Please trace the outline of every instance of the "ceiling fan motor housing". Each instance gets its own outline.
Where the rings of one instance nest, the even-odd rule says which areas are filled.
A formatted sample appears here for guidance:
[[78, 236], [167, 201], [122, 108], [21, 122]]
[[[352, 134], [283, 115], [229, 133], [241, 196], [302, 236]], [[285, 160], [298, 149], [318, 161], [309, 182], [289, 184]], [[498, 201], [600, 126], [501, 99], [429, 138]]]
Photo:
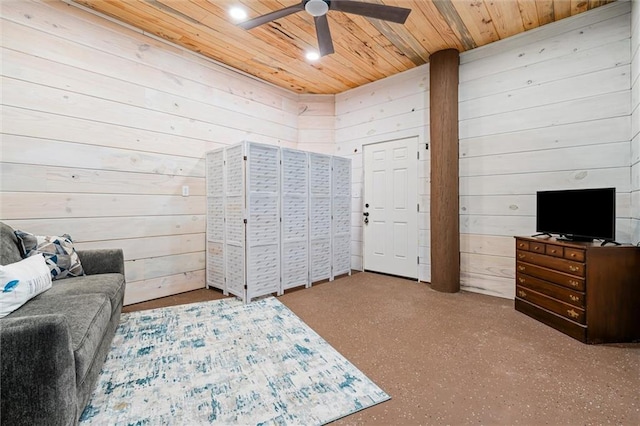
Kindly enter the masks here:
[[315, 17], [324, 15], [328, 12], [329, 8], [329, 2], [324, 0], [307, 0], [305, 3], [305, 10], [311, 15]]

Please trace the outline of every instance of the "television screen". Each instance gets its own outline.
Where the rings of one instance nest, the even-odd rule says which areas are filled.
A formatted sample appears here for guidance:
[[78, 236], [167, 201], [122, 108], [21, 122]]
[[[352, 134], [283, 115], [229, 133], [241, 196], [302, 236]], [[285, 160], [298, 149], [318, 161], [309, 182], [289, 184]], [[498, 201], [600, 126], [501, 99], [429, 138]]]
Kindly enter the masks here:
[[585, 240], [600, 239], [608, 241], [615, 241], [615, 199], [616, 195], [615, 188], [598, 188], [592, 189], [542, 191], [537, 192], [536, 217], [536, 231], [541, 233], [558, 234], [568, 239], [577, 240]]

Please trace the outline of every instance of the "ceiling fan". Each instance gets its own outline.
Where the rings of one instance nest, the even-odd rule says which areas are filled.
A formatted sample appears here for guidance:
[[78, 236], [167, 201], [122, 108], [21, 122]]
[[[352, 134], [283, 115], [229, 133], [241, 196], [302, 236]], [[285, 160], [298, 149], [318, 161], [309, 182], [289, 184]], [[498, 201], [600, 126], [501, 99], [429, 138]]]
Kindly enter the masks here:
[[248, 20], [238, 25], [246, 30], [251, 29], [264, 24], [304, 10], [314, 17], [319, 48], [320, 56], [324, 56], [335, 52], [326, 13], [330, 10], [339, 11], [403, 24], [411, 11], [411, 9], [372, 3], [348, 0], [303, 0], [298, 4], [294, 5]]

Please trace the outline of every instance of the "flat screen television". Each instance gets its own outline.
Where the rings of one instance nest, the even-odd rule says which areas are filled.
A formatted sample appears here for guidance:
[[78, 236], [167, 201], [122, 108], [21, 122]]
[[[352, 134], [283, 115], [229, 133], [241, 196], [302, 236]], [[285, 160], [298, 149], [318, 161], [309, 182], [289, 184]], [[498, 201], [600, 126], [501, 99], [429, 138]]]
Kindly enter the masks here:
[[536, 232], [544, 234], [556, 234], [565, 239], [576, 241], [592, 241], [596, 239], [607, 241], [615, 241], [616, 197], [616, 188], [594, 188], [588, 189], [538, 191], [536, 199]]

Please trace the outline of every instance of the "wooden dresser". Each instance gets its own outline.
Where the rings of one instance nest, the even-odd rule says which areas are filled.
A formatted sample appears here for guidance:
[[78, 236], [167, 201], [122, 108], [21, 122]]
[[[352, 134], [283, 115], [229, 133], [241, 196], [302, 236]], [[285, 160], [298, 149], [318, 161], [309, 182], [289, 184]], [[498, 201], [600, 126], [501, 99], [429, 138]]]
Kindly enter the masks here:
[[640, 247], [607, 245], [602, 247], [599, 243], [590, 243], [559, 241], [554, 238], [516, 237], [516, 290], [515, 309], [585, 343], [627, 342], [640, 340]]

